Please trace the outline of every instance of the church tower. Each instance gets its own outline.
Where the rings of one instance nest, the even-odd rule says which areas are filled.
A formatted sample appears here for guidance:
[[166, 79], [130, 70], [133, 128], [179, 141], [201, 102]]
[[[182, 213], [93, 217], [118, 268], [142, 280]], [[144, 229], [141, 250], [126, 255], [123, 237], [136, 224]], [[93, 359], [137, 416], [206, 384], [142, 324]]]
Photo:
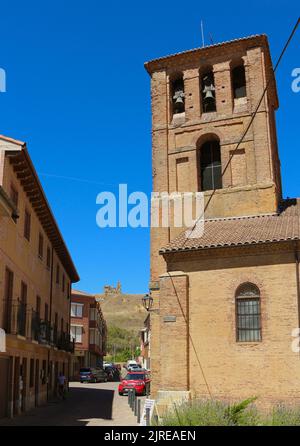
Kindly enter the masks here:
[[[275, 123], [275, 111], [279, 105], [268, 42], [266, 35], [257, 35], [171, 55], [147, 62], [145, 66], [151, 77], [153, 192], [190, 192], [203, 191], [205, 203], [209, 198], [213, 190], [217, 189], [205, 214], [205, 219], [238, 216], [246, 216], [275, 213], [281, 198], [281, 182]], [[159, 254], [159, 250], [178, 235], [178, 229], [169, 228], [153, 228], [151, 235], [151, 280], [155, 282], [160, 274], [164, 272], [164, 261]], [[252, 125], [232, 159], [230, 164], [223, 176], [221, 176], [231, 155], [244, 132], [270, 78], [271, 82]]]
[[[151, 78], [153, 192], [203, 192], [205, 205], [215, 190], [204, 217], [208, 220], [232, 217], [246, 217], [273, 214], [277, 212], [281, 198], [281, 181], [275, 122], [275, 111], [278, 107], [278, 100], [267, 36], [257, 35], [159, 58], [146, 63], [145, 67]], [[151, 318], [151, 351], [152, 389], [153, 395], [171, 380], [172, 372], [166, 371], [164, 380], [160, 371], [161, 360], [170, 356], [169, 363], [176, 362], [182, 373], [181, 388], [188, 388], [188, 372], [183, 365], [189, 363], [186, 353], [188, 342], [187, 322], [179, 315], [173, 325], [167, 325], [169, 314], [175, 311], [176, 299], [189, 294], [199, 296], [200, 291], [192, 291], [185, 275], [177, 274], [169, 285], [170, 277], [164, 277], [168, 267], [164, 257], [158, 252], [175, 239], [182, 228], [151, 228], [151, 270], [150, 289], [153, 299]], [[253, 122], [225, 172], [225, 167], [244, 133], [268, 82], [270, 83]], [[173, 296], [173, 286], [178, 286], [178, 296]], [[188, 304], [182, 306], [188, 313]], [[189, 302], [183, 297], [181, 302]], [[164, 289], [159, 288], [163, 283]]]

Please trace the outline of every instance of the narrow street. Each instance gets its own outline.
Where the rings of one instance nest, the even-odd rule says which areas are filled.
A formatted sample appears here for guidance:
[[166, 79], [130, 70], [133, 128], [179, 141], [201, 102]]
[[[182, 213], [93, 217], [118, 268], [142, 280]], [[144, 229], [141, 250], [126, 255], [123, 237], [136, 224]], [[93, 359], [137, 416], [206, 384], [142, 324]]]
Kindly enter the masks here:
[[1, 420], [0, 426], [105, 426], [137, 426], [137, 421], [127, 402], [127, 397], [118, 395], [118, 383], [114, 382], [92, 384], [73, 382], [70, 385], [70, 391], [66, 400], [51, 402], [46, 406], [42, 406], [27, 413], [10, 420]]

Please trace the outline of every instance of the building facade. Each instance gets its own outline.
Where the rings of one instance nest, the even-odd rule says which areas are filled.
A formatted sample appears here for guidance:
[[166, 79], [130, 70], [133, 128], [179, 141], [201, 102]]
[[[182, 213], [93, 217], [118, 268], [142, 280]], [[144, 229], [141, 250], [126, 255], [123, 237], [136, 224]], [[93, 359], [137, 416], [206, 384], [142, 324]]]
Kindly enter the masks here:
[[107, 330], [106, 323], [101, 308], [99, 300], [96, 299], [95, 296], [81, 291], [73, 290], [71, 297], [71, 337], [74, 341], [75, 345], [75, 349], [72, 364], [72, 376], [75, 380], [78, 376], [80, 367], [103, 367], [103, 358], [106, 354]]
[[257, 395], [260, 404], [271, 404], [275, 401], [300, 402], [300, 356], [292, 349], [293, 330], [299, 327], [300, 302], [299, 295], [299, 200], [282, 200], [280, 166], [277, 144], [275, 117], [278, 101], [267, 36], [259, 35], [176, 54], [151, 61], [145, 64], [151, 79], [153, 188], [154, 192], [203, 192], [205, 211], [204, 232], [202, 236], [191, 238], [179, 228], [151, 228], [151, 275], [150, 288], [154, 302], [151, 312], [151, 352], [152, 394], [162, 402], [171, 398], [208, 397], [236, 400]]
[[151, 366], [151, 341], [150, 320], [150, 315], [149, 313], [144, 322], [144, 327], [140, 332], [140, 353], [139, 362], [142, 366], [144, 368], [148, 370], [150, 370]]
[[68, 377], [73, 346], [70, 337], [70, 297], [71, 283], [80, 280], [50, 208], [28, 153], [25, 143], [5, 137], [0, 136], [0, 188], [9, 199], [8, 205], [14, 210], [1, 216], [0, 225], [0, 326], [6, 336], [5, 350], [0, 352], [0, 374], [1, 378], [0, 393], [0, 417], [13, 416], [46, 402], [56, 392], [57, 376], [61, 370]]

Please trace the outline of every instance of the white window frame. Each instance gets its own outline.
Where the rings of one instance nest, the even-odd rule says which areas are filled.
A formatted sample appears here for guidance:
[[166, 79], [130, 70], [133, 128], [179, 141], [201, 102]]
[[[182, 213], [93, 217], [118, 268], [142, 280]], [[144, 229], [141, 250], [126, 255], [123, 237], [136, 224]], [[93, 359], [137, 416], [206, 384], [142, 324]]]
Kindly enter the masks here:
[[75, 343], [82, 343], [83, 327], [84, 326], [79, 325], [75, 325], [71, 324], [70, 331], [71, 339], [74, 340]]
[[[84, 304], [79, 303], [75, 302], [72, 302], [71, 305], [71, 317], [80, 318], [84, 317], [83, 316], [83, 308]], [[73, 314], [73, 309], [75, 306], [75, 314]], [[81, 309], [80, 310], [80, 311], [77, 310]]]

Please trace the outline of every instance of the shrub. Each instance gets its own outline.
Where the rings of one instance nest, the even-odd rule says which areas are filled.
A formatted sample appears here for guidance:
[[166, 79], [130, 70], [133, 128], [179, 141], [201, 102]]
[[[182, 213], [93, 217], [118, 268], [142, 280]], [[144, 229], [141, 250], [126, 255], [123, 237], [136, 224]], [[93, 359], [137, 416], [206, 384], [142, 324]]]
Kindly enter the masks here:
[[167, 426], [216, 426], [249, 425], [258, 424], [258, 415], [256, 409], [253, 407], [249, 407], [255, 399], [254, 397], [231, 406], [223, 402], [214, 400], [194, 400], [190, 402], [179, 405], [174, 405], [173, 409], [166, 414], [162, 419], [161, 424]]
[[267, 413], [260, 413], [254, 404], [255, 398], [250, 398], [243, 401], [231, 405], [227, 403], [215, 400], [194, 400], [178, 405], [174, 404], [173, 408], [167, 412], [165, 416], [160, 421], [160, 425], [167, 426], [254, 426], [258, 425], [263, 426], [300, 426], [300, 407], [295, 407], [291, 408], [280, 405], [275, 406], [272, 410]]

